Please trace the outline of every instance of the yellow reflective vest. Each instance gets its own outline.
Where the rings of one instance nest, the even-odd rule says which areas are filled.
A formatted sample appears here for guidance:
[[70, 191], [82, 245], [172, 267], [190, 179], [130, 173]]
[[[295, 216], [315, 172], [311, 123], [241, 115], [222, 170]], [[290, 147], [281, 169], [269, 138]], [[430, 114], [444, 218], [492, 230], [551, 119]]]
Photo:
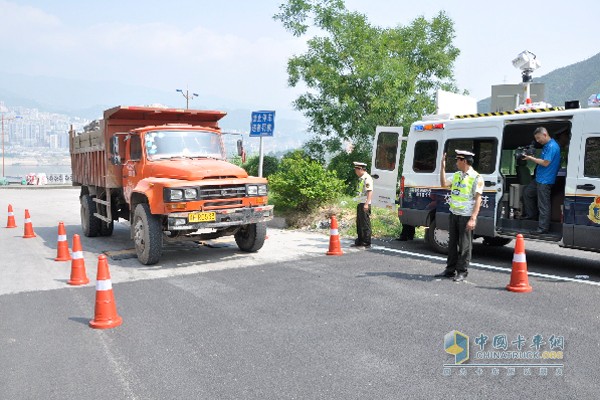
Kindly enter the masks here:
[[471, 169], [464, 174], [460, 171], [456, 172], [453, 177], [451, 189], [450, 206], [450, 211], [456, 215], [470, 216], [473, 210], [475, 202], [474, 189], [477, 179], [481, 177], [477, 172]]

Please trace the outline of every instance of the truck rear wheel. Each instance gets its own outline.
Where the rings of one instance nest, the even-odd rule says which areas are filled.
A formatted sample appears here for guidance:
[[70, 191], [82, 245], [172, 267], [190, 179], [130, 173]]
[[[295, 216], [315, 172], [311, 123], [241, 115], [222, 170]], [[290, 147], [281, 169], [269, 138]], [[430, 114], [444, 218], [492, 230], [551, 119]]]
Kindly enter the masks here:
[[436, 224], [436, 220], [434, 217], [430, 222], [427, 231], [425, 235], [425, 239], [426, 243], [430, 246], [432, 250], [438, 253], [444, 254], [448, 254], [449, 231], [448, 231], [437, 228]]
[[96, 211], [96, 204], [93, 199], [90, 195], [85, 194], [80, 197], [80, 201], [81, 205], [80, 210], [81, 224], [83, 232], [86, 237], [95, 237], [99, 234], [101, 226], [101, 220], [94, 216], [94, 214]]
[[102, 221], [101, 220], [100, 230], [99, 232], [101, 236], [111, 236], [113, 232], [114, 228], [114, 222], [106, 223], [108, 222]]
[[135, 209], [132, 227], [133, 231], [133, 237], [138, 260], [145, 265], [150, 265], [158, 262], [162, 254], [162, 232], [160, 220], [157, 216], [151, 214], [148, 204], [143, 203], [137, 205]]
[[244, 225], [235, 235], [235, 240], [240, 250], [248, 252], [255, 252], [262, 248], [266, 237], [266, 223], [258, 223], [254, 224]]

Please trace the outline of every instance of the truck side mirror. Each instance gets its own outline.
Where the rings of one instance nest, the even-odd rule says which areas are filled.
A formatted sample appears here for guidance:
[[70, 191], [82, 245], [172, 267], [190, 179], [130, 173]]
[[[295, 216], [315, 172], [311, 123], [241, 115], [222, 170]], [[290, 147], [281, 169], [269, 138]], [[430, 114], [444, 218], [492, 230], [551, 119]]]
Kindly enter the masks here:
[[237, 150], [238, 156], [242, 156], [243, 152], [243, 143], [242, 139], [238, 139], [237, 142]]
[[118, 136], [115, 135], [110, 138], [110, 160], [113, 165], [120, 165], [121, 161], [119, 153], [119, 140]]

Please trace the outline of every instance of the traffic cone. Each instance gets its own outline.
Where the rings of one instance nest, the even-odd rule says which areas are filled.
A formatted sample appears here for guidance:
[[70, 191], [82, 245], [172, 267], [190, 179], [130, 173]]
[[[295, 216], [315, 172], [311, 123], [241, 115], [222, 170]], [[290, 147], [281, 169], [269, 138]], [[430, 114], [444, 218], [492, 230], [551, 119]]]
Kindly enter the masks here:
[[[84, 258], [79, 235], [75, 234], [73, 237], [73, 245], [72, 247], [73, 253], [71, 265], [71, 274], [70, 279], [67, 283], [71, 285], [84, 285], [90, 282], [86, 273]], [[60, 230], [60, 224], [59, 226], [59, 232]], [[68, 254], [68, 248], [67, 251], [67, 256]]]
[[13, 210], [12, 205], [9, 204], [8, 207], [8, 216], [6, 228], [16, 228], [17, 226], [15, 222], [15, 219]]
[[36, 237], [33, 228], [30, 216], [28, 209], [26, 209], [25, 212], [25, 218], [24, 223], [25, 221], [24, 228], [24, 233], [23, 238], [32, 238]]
[[531, 292], [532, 288], [528, 282], [527, 265], [526, 260], [524, 239], [522, 234], [518, 234], [516, 238], [516, 242], [513, 260], [510, 284], [506, 286], [506, 289], [510, 291], [522, 293]]
[[98, 256], [98, 267], [96, 289], [96, 294], [95, 315], [93, 320], [89, 322], [90, 327], [97, 329], [107, 329], [116, 327], [122, 325], [122, 318], [117, 313], [107, 260], [106, 255], [102, 254]]
[[337, 221], [335, 215], [332, 215], [331, 218], [329, 251], [325, 254], [330, 255], [334, 255], [339, 256], [344, 254], [341, 248]]
[[70, 257], [69, 251], [66, 232], [63, 222], [59, 222], [58, 231], [57, 251], [57, 255], [54, 261], [67, 261], [71, 260], [71, 255]]

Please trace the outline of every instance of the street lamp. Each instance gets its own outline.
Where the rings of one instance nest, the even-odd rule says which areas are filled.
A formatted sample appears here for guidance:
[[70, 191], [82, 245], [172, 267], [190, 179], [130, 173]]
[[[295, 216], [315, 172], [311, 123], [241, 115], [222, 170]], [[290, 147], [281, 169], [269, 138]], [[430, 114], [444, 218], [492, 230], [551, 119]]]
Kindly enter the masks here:
[[5, 139], [4, 124], [4, 120], [8, 121], [20, 118], [22, 118], [21, 116], [17, 116], [10, 118], [4, 118], [4, 110], [2, 110], [1, 115], [1, 125], [2, 145], [2, 177], [5, 177], [5, 160], [4, 153], [5, 155], [4, 146]]
[[186, 100], [186, 109], [189, 109], [189, 100], [195, 98], [193, 97], [198, 97], [198, 94], [196, 93], [189, 93], [188, 89], [186, 89], [185, 94], [182, 89], [176, 89], [176, 91], [181, 93]]

